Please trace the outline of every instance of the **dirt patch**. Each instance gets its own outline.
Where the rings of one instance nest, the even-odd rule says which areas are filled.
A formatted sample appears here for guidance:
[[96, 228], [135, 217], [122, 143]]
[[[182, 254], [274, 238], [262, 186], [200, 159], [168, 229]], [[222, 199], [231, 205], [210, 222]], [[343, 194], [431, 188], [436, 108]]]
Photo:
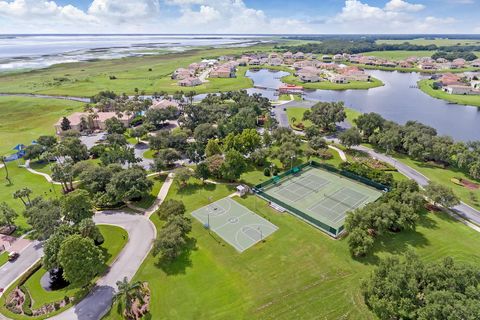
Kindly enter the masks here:
[[461, 184], [465, 187], [471, 190], [476, 190], [480, 188], [480, 185], [471, 181], [470, 181], [466, 179], [460, 179]]

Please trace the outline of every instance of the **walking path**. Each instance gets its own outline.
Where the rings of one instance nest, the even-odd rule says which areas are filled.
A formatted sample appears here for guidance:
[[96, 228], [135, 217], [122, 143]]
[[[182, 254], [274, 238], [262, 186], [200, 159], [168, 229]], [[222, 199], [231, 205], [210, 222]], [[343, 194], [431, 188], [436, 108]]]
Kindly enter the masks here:
[[26, 160], [25, 165], [21, 165], [21, 167], [23, 167], [27, 169], [30, 173], [42, 176], [50, 183], [56, 184], [57, 185], [61, 185], [61, 183], [59, 182], [54, 181], [51, 176], [45, 173], [40, 172], [31, 168], [30, 165], [30, 160]]

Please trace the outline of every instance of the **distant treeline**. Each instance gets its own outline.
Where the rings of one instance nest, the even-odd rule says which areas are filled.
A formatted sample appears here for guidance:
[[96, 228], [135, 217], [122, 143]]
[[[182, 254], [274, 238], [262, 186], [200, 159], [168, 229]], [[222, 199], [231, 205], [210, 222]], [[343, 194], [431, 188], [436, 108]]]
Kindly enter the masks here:
[[295, 52], [310, 52], [318, 54], [336, 54], [341, 53], [356, 54], [365, 52], [380, 51], [439, 51], [447, 53], [454, 53], [460, 57], [462, 53], [470, 53], [467, 55], [461, 56], [469, 60], [473, 60], [477, 58], [471, 51], [480, 51], [480, 45], [460, 46], [438, 46], [433, 44], [429, 45], [417, 45], [406, 42], [398, 44], [393, 44], [375, 43], [376, 39], [371, 39], [352, 40], [350, 39], [330, 39], [322, 40], [322, 42], [316, 42], [293, 46], [277, 46], [276, 48], [283, 50], [287, 50]]

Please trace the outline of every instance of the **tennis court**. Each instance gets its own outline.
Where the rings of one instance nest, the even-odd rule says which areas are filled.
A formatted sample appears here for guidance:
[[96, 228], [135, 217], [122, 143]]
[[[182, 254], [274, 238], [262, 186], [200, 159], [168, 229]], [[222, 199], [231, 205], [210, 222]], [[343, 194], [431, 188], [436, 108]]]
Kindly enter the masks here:
[[269, 236], [278, 229], [275, 225], [251, 211], [231, 198], [227, 197], [192, 212], [192, 215], [205, 226], [216, 233], [228, 243], [234, 247], [237, 251], [242, 252]]
[[382, 195], [382, 191], [366, 185], [362, 183], [332, 172], [311, 166], [306, 166], [299, 172], [285, 176], [283, 179], [273, 178], [274, 182], [260, 189], [258, 194], [282, 207], [306, 221], [320, 228], [333, 236], [337, 236], [343, 229], [346, 213], [376, 200]]

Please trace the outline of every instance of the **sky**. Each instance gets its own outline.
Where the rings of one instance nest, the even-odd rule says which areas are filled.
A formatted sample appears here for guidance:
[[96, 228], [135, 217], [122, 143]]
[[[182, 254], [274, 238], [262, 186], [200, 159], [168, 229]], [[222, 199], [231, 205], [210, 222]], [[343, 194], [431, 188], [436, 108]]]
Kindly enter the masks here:
[[39, 33], [161, 33], [230, 34], [297, 34], [384, 33], [404, 34], [415, 33], [420, 34], [451, 33], [480, 34], [480, 0], [0, 0], [0, 34]]

